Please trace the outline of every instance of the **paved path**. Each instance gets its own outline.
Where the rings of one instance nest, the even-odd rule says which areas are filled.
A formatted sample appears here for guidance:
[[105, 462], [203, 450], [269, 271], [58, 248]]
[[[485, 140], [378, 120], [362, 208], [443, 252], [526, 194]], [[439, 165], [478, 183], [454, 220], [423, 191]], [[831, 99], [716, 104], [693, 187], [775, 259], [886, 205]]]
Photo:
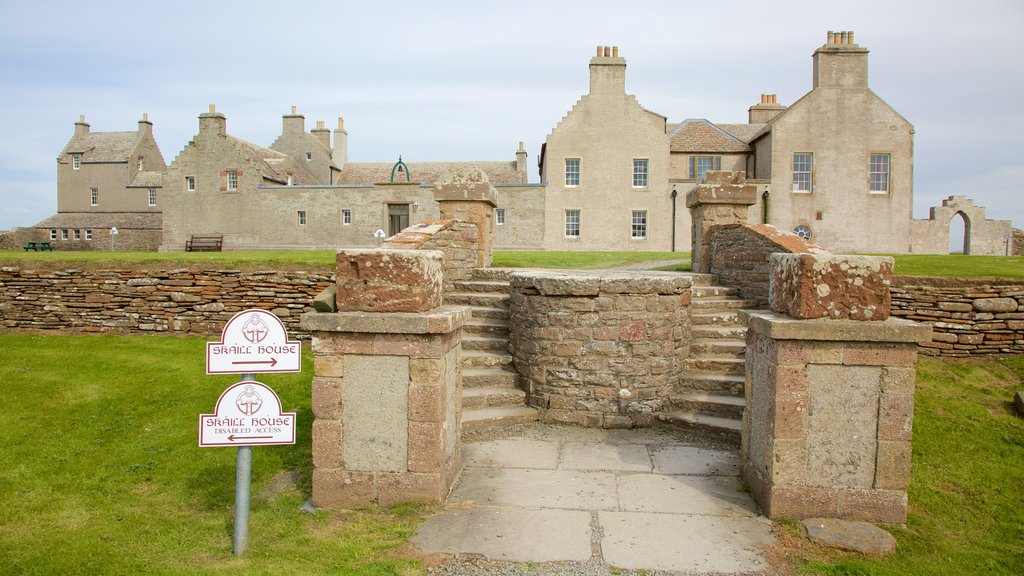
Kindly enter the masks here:
[[634, 570], [678, 571], [688, 573], [738, 574], [765, 571], [769, 566], [757, 546], [771, 543], [771, 526], [746, 492], [740, 492], [738, 453], [730, 450], [699, 445], [674, 432], [654, 430], [600, 430], [540, 425], [529, 427], [521, 436], [463, 444], [463, 476], [442, 510], [422, 523], [412, 543], [425, 553], [480, 554], [491, 560], [540, 563], [567, 561]]

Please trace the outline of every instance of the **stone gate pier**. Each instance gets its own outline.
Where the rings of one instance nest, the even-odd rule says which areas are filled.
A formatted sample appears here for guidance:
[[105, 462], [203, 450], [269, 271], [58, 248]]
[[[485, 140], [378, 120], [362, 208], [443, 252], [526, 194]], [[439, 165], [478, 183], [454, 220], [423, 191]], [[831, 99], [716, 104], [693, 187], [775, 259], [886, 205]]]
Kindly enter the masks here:
[[904, 524], [907, 514], [917, 343], [930, 341], [930, 326], [889, 318], [889, 286], [892, 274], [892, 258], [840, 256], [829, 254], [775, 254], [770, 256], [770, 311], [743, 311], [748, 320], [746, 398], [741, 451], [744, 476], [756, 500], [769, 517], [805, 518], [826, 517]]
[[313, 477], [311, 498], [316, 508], [351, 508], [375, 504], [386, 505], [401, 501], [443, 502], [460, 470], [461, 373], [458, 369], [464, 312], [462, 308], [441, 306], [442, 251], [378, 250], [342, 250], [337, 256], [336, 312], [303, 314], [300, 325], [312, 334], [315, 374], [312, 386], [312, 406], [315, 418], [312, 428]]

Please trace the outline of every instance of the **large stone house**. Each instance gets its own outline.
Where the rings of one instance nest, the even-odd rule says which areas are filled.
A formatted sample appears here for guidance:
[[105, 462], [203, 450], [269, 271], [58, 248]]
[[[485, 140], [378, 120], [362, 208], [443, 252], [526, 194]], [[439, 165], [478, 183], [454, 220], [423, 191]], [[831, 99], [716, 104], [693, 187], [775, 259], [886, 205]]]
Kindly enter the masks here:
[[[855, 43], [853, 32], [829, 32], [825, 44], [814, 51], [810, 91], [786, 107], [771, 93], [749, 108], [747, 124], [727, 124], [696, 118], [674, 122], [645, 108], [626, 89], [626, 62], [615, 47], [601, 46], [590, 60], [590, 87], [546, 137], [538, 158], [540, 183], [527, 182], [527, 150], [520, 144], [513, 161], [411, 162], [348, 162], [348, 136], [341, 119], [332, 134], [321, 121], [307, 133], [304, 118], [294, 107], [283, 118], [282, 134], [268, 148], [227, 135], [225, 116], [212, 110], [200, 116], [200, 132], [165, 170], [146, 120], [133, 141], [121, 133], [91, 134], [83, 121], [62, 156], [58, 169], [58, 215], [36, 226], [38, 233], [61, 239], [92, 213], [150, 215], [163, 236], [149, 248], [181, 251], [191, 236], [223, 235], [225, 249], [320, 249], [375, 246], [378, 229], [390, 236], [410, 224], [440, 215], [432, 187], [449, 167], [482, 169], [497, 192], [493, 245], [499, 249], [689, 251], [691, 218], [684, 201], [708, 171], [735, 171], [758, 188], [758, 203], [749, 208], [748, 219], [793, 231], [839, 252], [947, 252], [949, 210], [934, 211], [931, 221], [913, 222], [913, 126], [868, 87], [868, 51]], [[988, 220], [974, 206], [954, 212], [965, 219], [973, 253], [1004, 253], [1010, 222]], [[98, 185], [77, 181], [71, 163], [80, 161], [82, 169], [116, 161], [118, 167]], [[100, 189], [100, 204], [89, 204], [87, 190]]]

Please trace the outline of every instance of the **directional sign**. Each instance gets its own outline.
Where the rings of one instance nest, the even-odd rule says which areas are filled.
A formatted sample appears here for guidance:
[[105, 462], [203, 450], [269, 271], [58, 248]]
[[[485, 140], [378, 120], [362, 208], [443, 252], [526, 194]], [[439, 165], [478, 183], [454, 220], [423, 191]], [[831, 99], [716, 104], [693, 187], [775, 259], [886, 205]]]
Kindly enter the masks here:
[[295, 413], [282, 413], [281, 403], [277, 395], [271, 388], [257, 381], [242, 381], [232, 386], [223, 392], [217, 402], [214, 414], [201, 414], [199, 418], [199, 447], [208, 447], [270, 445], [286, 445], [295, 443]]
[[288, 340], [286, 328], [277, 316], [264, 310], [250, 309], [235, 314], [223, 328], [220, 342], [207, 342], [207, 374], [242, 374], [288, 372], [299, 372], [301, 368], [301, 345], [299, 341]]

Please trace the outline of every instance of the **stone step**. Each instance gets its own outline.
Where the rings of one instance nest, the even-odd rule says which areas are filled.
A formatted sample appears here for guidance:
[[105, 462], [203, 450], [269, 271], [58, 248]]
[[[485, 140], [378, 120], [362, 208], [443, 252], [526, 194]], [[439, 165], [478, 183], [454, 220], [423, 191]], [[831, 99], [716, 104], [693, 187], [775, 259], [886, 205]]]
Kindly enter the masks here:
[[511, 268], [476, 268], [473, 273], [473, 278], [476, 280], [503, 280], [507, 283], [512, 273], [523, 269]]
[[487, 407], [521, 407], [525, 405], [525, 392], [517, 388], [506, 386], [489, 386], [481, 387], [463, 388], [463, 410]]
[[463, 350], [461, 357], [463, 369], [464, 380], [465, 382], [465, 370], [471, 368], [502, 366], [510, 367], [512, 363], [512, 356], [508, 353], [504, 351], [476, 350]]
[[736, 396], [704, 393], [692, 393], [672, 397], [673, 404], [683, 411], [694, 412], [734, 419], [742, 419], [745, 402], [744, 398]]
[[745, 340], [747, 331], [746, 326], [738, 325], [733, 326], [723, 325], [692, 325], [692, 334], [695, 341], [720, 339], [731, 340]]
[[691, 306], [692, 310], [703, 312], [712, 312], [725, 311], [741, 309], [751, 309], [757, 304], [752, 301], [740, 299], [721, 297], [714, 298], [709, 298], [693, 299]]
[[711, 312], [703, 311], [699, 312], [695, 311], [691, 311], [691, 321], [693, 326], [740, 326], [740, 321], [738, 313], [733, 309], [728, 311], [717, 311]]
[[509, 335], [509, 325], [507, 321], [499, 321], [491, 319], [485, 320], [474, 318], [470, 318], [463, 326], [464, 332], [468, 334], [477, 334], [503, 338], [507, 340]]
[[690, 348], [690, 352], [692, 356], [731, 356], [744, 357], [746, 349], [746, 340], [720, 338], [712, 339], [700, 338], [694, 340]]
[[469, 318], [486, 318], [508, 322], [509, 317], [509, 308], [499, 308], [477, 307], [468, 307]]
[[462, 346], [463, 350], [478, 350], [507, 351], [509, 347], [509, 341], [507, 337], [492, 337], [486, 334], [482, 334], [464, 333], [462, 340]]
[[456, 292], [472, 292], [491, 293], [508, 295], [510, 286], [508, 281], [496, 280], [470, 280], [466, 281], [456, 281], [452, 284]]
[[713, 434], [722, 436], [738, 445], [740, 441], [742, 426], [741, 420], [705, 414], [692, 411], [675, 411], [657, 414], [656, 418], [663, 423], [673, 426], [694, 429]]
[[718, 281], [717, 277], [711, 274], [693, 273], [685, 273], [691, 280], [692, 286], [697, 287], [699, 286], [706, 287], [717, 285]]
[[536, 421], [538, 417], [536, 409], [524, 406], [516, 407], [492, 407], [464, 409], [462, 417], [462, 429], [464, 433], [490, 427], [499, 427]]
[[501, 308], [508, 309], [510, 298], [508, 294], [493, 294], [474, 292], [452, 292], [443, 294], [443, 304], [456, 305], [473, 306], [489, 308]]
[[721, 286], [715, 286], [711, 285], [705, 286], [700, 286], [694, 285], [691, 289], [692, 295], [694, 300], [716, 297], [734, 297], [738, 295], [738, 290], [734, 288], [730, 288]]
[[745, 359], [741, 358], [725, 356], [691, 356], [684, 361], [684, 369], [710, 373], [737, 375], [744, 375], [745, 371]]
[[720, 395], [728, 395], [742, 397], [745, 384], [745, 374], [731, 374], [688, 372], [681, 379], [676, 387], [677, 393], [681, 395], [693, 393], [710, 393]]
[[518, 375], [510, 365], [500, 365], [481, 367], [466, 367], [464, 364], [462, 372], [463, 384], [464, 391], [470, 388], [509, 387], [515, 387], [518, 382]]

